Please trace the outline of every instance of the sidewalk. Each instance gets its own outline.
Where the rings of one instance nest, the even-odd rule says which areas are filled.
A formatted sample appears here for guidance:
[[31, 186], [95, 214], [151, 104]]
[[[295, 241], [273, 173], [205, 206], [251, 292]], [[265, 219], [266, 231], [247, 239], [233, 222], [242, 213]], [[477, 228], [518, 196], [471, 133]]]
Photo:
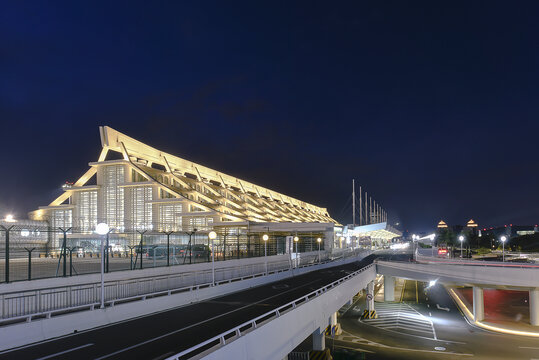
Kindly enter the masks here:
[[446, 289], [462, 312], [464, 316], [468, 319], [469, 323], [488, 330], [515, 335], [526, 336], [539, 337], [539, 327], [527, 323], [522, 321], [495, 320], [491, 319], [480, 321], [475, 321], [473, 315], [473, 305], [459, 289], [452, 287], [446, 286]]

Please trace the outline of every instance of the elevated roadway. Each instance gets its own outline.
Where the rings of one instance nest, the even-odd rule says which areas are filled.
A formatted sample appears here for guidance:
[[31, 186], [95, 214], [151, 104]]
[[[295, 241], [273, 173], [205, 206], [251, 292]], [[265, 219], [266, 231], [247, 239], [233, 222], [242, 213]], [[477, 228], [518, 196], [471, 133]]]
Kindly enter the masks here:
[[483, 288], [499, 288], [529, 291], [530, 325], [539, 326], [539, 265], [521, 264], [490, 263], [475, 261], [434, 261], [430, 263], [377, 261], [376, 268], [378, 273], [384, 276], [385, 301], [394, 301], [394, 289], [395, 277], [418, 280], [428, 282], [434, 281], [449, 285], [461, 285], [473, 287], [473, 315], [474, 321], [479, 322], [485, 320]]
[[[317, 270], [308, 273], [232, 294], [218, 297], [190, 305], [141, 317], [111, 325], [5, 351], [0, 353], [0, 359], [26, 359], [43, 357], [89, 359], [101, 359], [164, 358], [172, 356], [258, 317], [326, 286], [372, 264], [376, 256], [372, 255], [359, 261], [326, 269]], [[315, 327], [325, 327], [327, 323], [327, 316], [323, 325], [317, 322], [321, 319], [313, 319], [310, 324], [301, 328], [279, 328], [272, 339], [281, 341], [286, 338], [286, 344], [277, 342], [271, 344], [271, 338], [265, 338], [266, 343], [271, 345], [266, 349], [273, 349], [272, 353], [263, 353], [263, 349], [255, 356], [259, 359], [283, 357], [297, 345], [291, 338], [299, 338], [308, 333]], [[252, 358], [256, 349], [234, 350], [238, 358]], [[371, 281], [376, 274], [372, 266], [372, 271], [365, 278], [365, 282]], [[352, 297], [338, 300], [342, 303], [335, 309], [327, 309], [328, 313], [336, 310]], [[331, 297], [340, 293], [329, 291], [321, 295]], [[351, 294], [360, 290], [366, 283], [355, 289], [348, 289]], [[305, 305], [301, 305], [289, 313], [293, 313]], [[269, 329], [266, 323], [259, 329]], [[222, 349], [235, 343], [242, 344], [236, 340]], [[347, 283], [343, 282], [341, 286], [345, 289]], [[282, 349], [279, 353], [275, 349]]]

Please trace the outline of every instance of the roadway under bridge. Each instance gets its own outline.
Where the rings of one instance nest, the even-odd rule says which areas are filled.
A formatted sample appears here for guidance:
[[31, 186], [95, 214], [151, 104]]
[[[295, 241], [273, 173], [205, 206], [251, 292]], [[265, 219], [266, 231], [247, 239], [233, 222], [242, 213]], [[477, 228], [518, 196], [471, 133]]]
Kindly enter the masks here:
[[539, 266], [522, 264], [493, 264], [475, 261], [462, 261], [451, 263], [436, 262], [430, 263], [399, 262], [377, 261], [376, 270], [378, 274], [384, 275], [385, 301], [394, 301], [394, 291], [395, 277], [418, 280], [427, 282], [434, 281], [448, 285], [464, 285], [473, 287], [473, 316], [475, 321], [485, 320], [483, 288], [494, 288], [529, 291], [530, 324], [539, 327], [539, 282], [537, 276]]

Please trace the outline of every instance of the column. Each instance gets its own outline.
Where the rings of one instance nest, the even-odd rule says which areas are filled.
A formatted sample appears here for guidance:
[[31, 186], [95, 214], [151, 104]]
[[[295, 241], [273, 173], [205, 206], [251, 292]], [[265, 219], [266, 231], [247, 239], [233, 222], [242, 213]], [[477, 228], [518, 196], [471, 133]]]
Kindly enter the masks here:
[[312, 334], [313, 346], [313, 350], [318, 351], [323, 351], [325, 348], [325, 337], [324, 330], [326, 329], [317, 328]]
[[370, 310], [374, 310], [374, 281], [372, 281], [368, 284], [367, 289], [367, 293], [366, 297], [367, 303], [367, 310], [372, 311]]
[[330, 326], [334, 326], [337, 325], [337, 312], [333, 313], [330, 317]]
[[475, 286], [473, 288], [473, 310], [474, 320], [476, 321], [480, 321], [484, 320], [484, 302], [483, 289], [479, 287]]
[[384, 301], [395, 301], [395, 278], [392, 276], [388, 276], [384, 275]]
[[531, 325], [538, 326], [539, 326], [539, 288], [529, 289], [529, 297], [530, 317], [530, 321]]

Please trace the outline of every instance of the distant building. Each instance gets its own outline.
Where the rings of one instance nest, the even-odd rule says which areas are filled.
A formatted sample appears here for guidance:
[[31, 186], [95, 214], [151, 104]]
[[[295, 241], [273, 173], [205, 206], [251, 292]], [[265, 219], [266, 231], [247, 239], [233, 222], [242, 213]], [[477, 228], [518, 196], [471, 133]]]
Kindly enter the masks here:
[[442, 220], [441, 219], [437, 226], [438, 229], [447, 229], [448, 227], [448, 225]]

